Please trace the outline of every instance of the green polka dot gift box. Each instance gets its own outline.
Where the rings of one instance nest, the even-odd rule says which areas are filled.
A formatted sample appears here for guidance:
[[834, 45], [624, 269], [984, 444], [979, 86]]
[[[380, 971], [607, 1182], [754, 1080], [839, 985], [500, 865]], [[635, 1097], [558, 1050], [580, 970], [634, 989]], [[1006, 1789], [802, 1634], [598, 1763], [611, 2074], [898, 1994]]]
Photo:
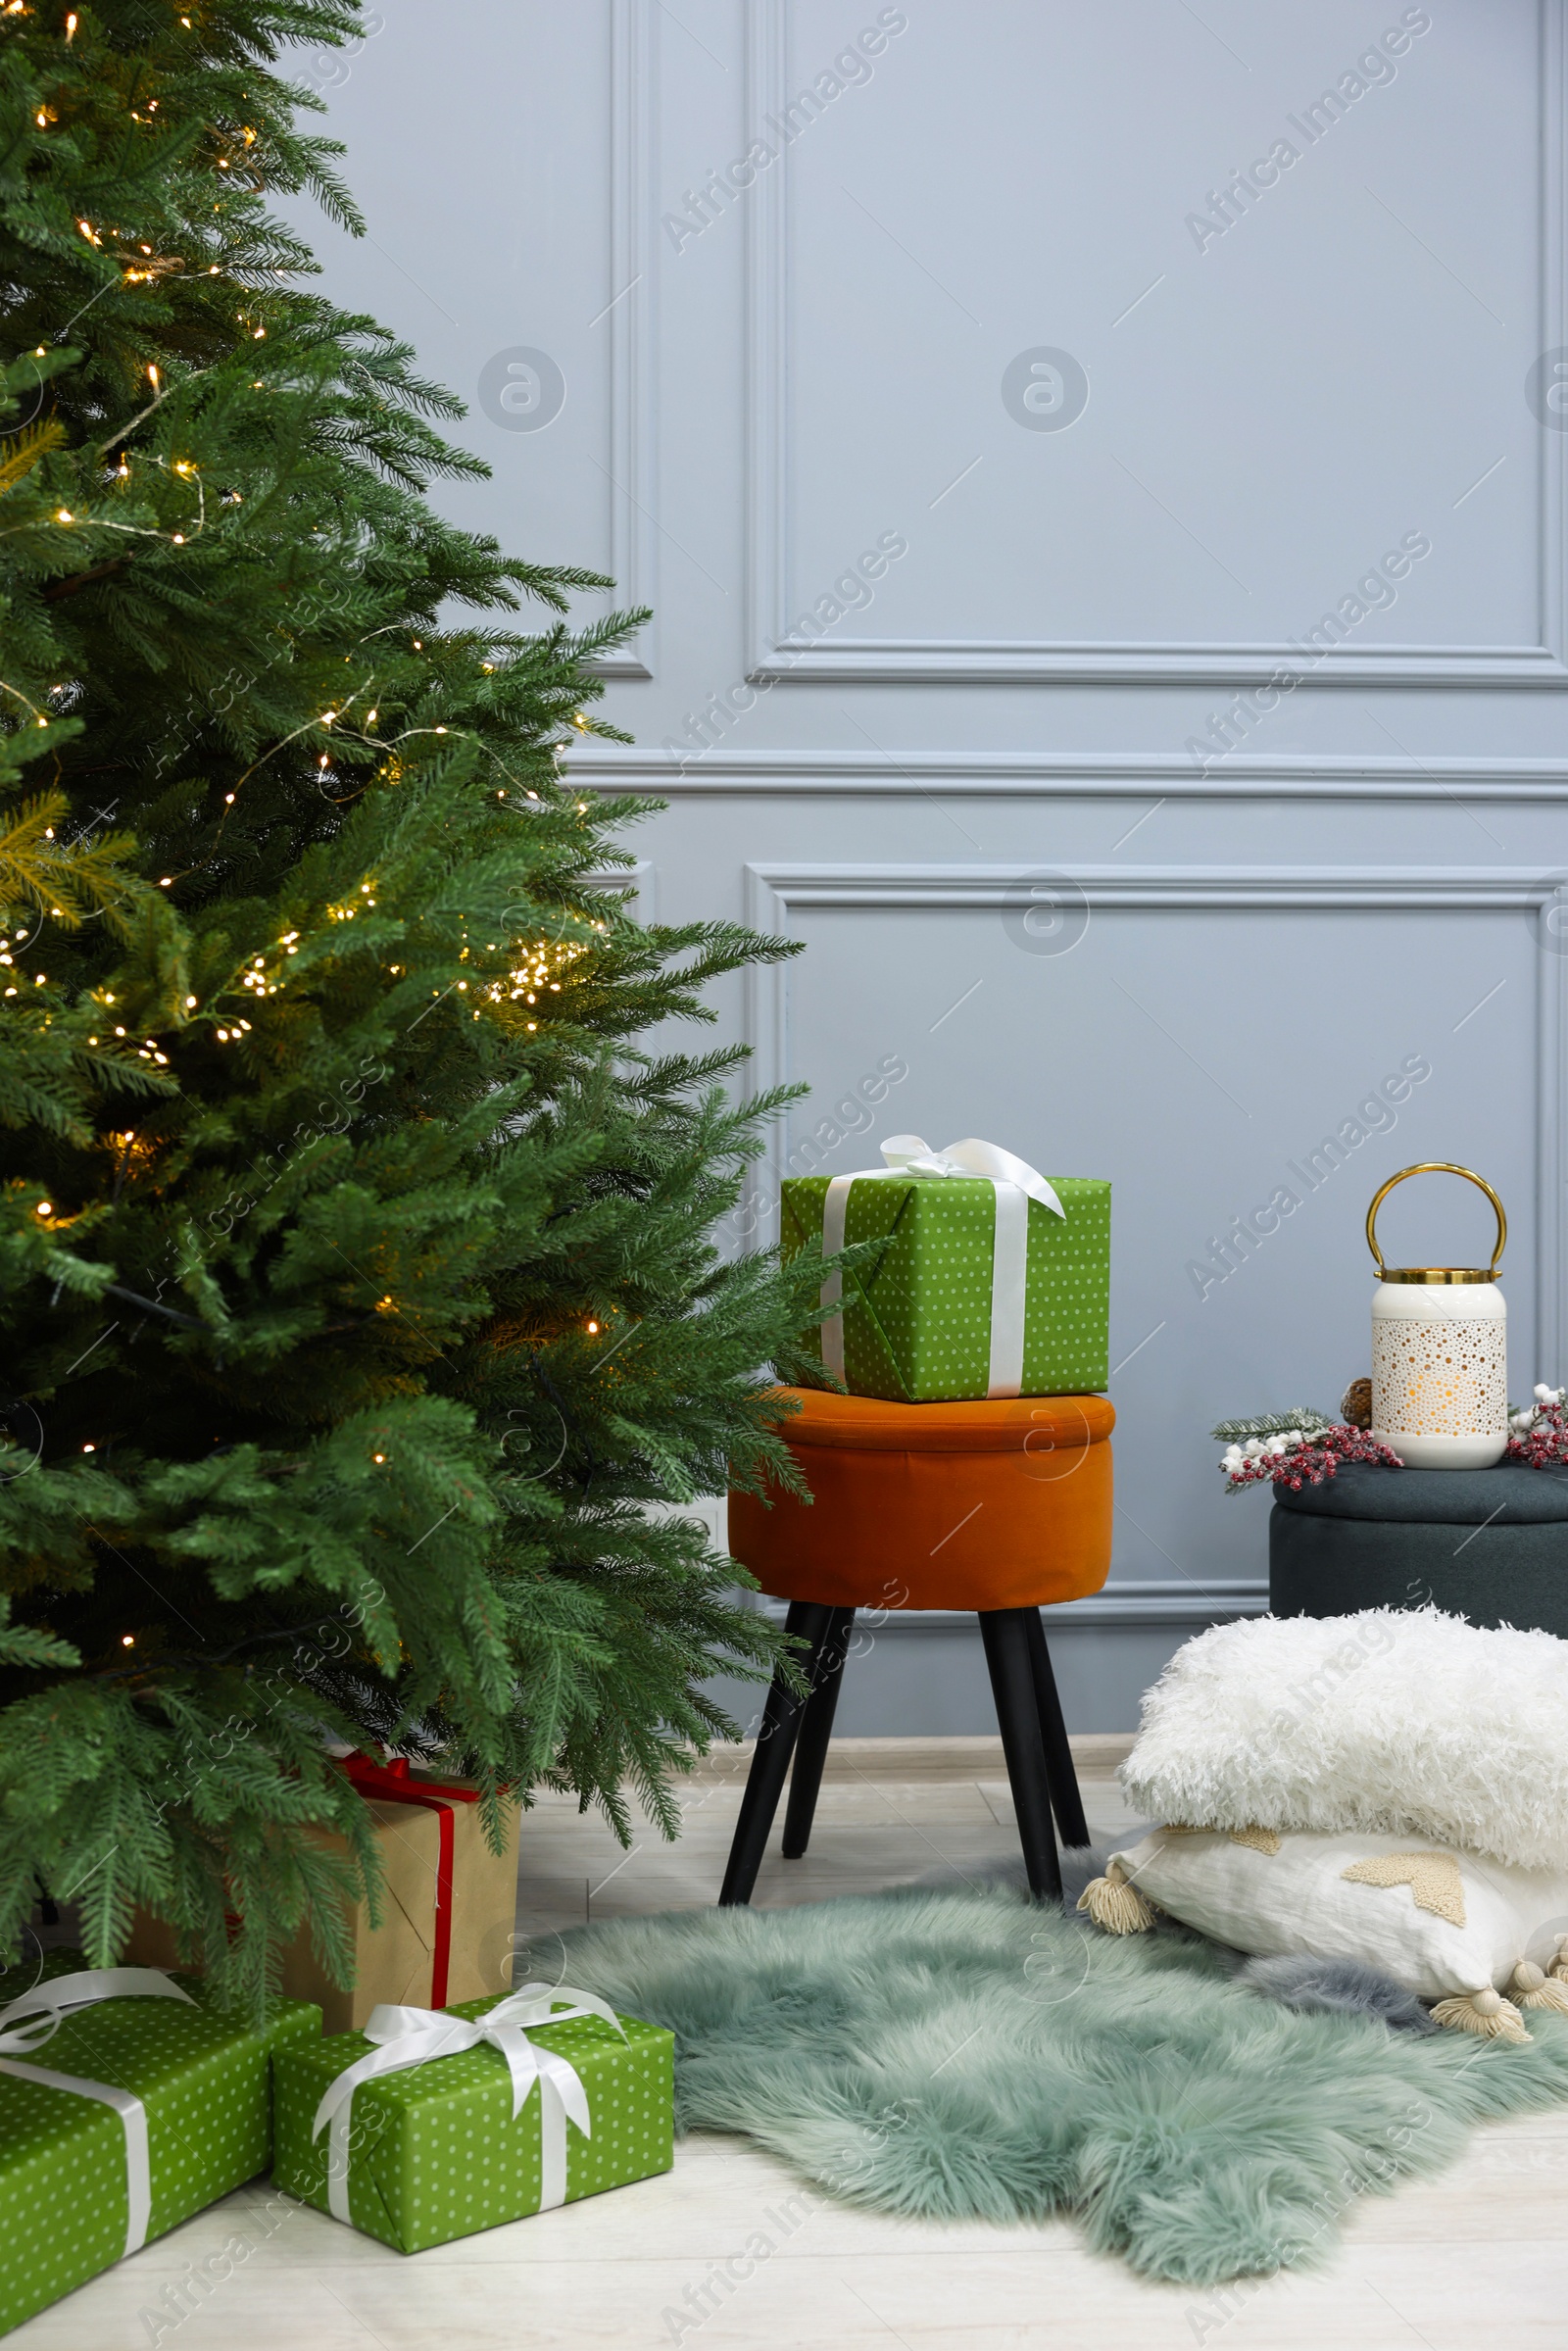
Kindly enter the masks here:
[[932, 1153], [918, 1137], [897, 1137], [882, 1146], [887, 1167], [849, 1176], [787, 1178], [781, 1186], [781, 1240], [786, 1258], [816, 1243], [827, 1257], [858, 1242], [883, 1245], [858, 1270], [827, 1278], [822, 1302], [842, 1306], [808, 1343], [851, 1392], [907, 1403], [1103, 1391], [1108, 1381], [1110, 1184], [1090, 1178], [1044, 1178], [1012, 1154], [988, 1144], [968, 1141]]
[[221, 2011], [201, 1980], [148, 1969], [88, 1970], [79, 1953], [55, 1952], [41, 1963], [0, 1974], [0, 2332], [4, 2332], [268, 2168], [272, 2156], [270, 2059], [276, 2048], [320, 2039], [320, 2010], [304, 2002], [282, 2001], [266, 2029]]
[[363, 2031], [292, 2046], [275, 2065], [275, 2182], [281, 2188], [404, 2253], [413, 2253], [669, 2170], [673, 2160], [673, 2036], [569, 1986], [532, 1984], [511, 1994], [435, 2010], [382, 2003]]

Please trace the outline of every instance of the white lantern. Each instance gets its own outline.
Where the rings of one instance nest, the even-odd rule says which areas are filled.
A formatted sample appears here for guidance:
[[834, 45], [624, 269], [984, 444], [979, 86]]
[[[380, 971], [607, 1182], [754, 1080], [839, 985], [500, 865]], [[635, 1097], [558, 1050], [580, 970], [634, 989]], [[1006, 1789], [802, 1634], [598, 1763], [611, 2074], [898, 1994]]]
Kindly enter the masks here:
[[[1507, 1441], [1506, 1304], [1494, 1279], [1506, 1240], [1506, 1216], [1495, 1191], [1474, 1172], [1451, 1163], [1424, 1163], [1404, 1169], [1385, 1182], [1369, 1205], [1366, 1231], [1379, 1275], [1372, 1305], [1372, 1436], [1391, 1446], [1408, 1467], [1470, 1470], [1492, 1466], [1502, 1457]], [[1463, 1177], [1483, 1190], [1496, 1213], [1496, 1239], [1491, 1268], [1386, 1267], [1377, 1243], [1374, 1218], [1392, 1187], [1422, 1172], [1447, 1172]]]

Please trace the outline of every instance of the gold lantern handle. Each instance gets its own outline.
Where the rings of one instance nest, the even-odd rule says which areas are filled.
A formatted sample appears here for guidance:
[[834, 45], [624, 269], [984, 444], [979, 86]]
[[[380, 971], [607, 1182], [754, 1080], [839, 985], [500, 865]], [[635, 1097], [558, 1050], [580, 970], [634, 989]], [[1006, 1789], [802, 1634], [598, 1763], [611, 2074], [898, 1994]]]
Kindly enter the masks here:
[[1506, 1216], [1501, 1200], [1491, 1185], [1472, 1170], [1451, 1162], [1422, 1162], [1399, 1171], [1383, 1184], [1371, 1201], [1366, 1220], [1367, 1240], [1376, 1263], [1378, 1280], [1383, 1281], [1391, 1277], [1376, 1240], [1375, 1223], [1378, 1210], [1390, 1191], [1412, 1175], [1429, 1172], [1446, 1172], [1460, 1177], [1478, 1187], [1492, 1203], [1496, 1219], [1496, 1239], [1491, 1264], [1485, 1275], [1471, 1275], [1471, 1279], [1495, 1280], [1507, 1236]]

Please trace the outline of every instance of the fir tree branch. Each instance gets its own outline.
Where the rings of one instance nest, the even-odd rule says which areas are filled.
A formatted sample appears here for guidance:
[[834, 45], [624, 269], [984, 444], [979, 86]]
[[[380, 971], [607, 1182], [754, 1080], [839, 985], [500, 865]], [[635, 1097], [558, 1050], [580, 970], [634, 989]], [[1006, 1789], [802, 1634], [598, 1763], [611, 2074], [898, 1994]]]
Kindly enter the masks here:
[[40, 601], [46, 604], [56, 603], [80, 592], [87, 587], [122, 571], [135, 560], [131, 555], [122, 555], [102, 562], [86, 570], [55, 579], [39, 591]]

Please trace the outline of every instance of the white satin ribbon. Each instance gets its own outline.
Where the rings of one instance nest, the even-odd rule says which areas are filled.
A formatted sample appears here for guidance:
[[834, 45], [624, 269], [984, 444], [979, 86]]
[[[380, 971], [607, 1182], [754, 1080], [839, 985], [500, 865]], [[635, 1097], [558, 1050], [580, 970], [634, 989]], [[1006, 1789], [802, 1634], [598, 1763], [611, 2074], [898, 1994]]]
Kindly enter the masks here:
[[514, 2121], [538, 2083], [541, 2105], [542, 2211], [560, 2206], [565, 2201], [568, 2117], [586, 2138], [592, 2136], [589, 2099], [578, 2074], [564, 2056], [529, 2041], [528, 2029], [591, 2014], [600, 2017], [625, 2037], [620, 2021], [607, 2003], [576, 1987], [528, 1983], [478, 2018], [465, 2019], [422, 2007], [384, 2003], [373, 2008], [364, 2034], [378, 2045], [337, 2076], [322, 2096], [313, 2122], [313, 2139], [328, 2127], [328, 2201], [332, 2216], [348, 2224], [352, 2098], [360, 2083], [488, 2043], [505, 2057], [511, 2074]]
[[49, 2042], [68, 2014], [112, 1998], [130, 1996], [172, 1997], [197, 2007], [198, 2003], [160, 1970], [130, 1967], [81, 1971], [44, 1981], [0, 2010], [0, 2072], [102, 2102], [119, 2113], [123, 2131], [127, 2186], [126, 2257], [145, 2245], [150, 2218], [150, 2173], [146, 2112], [142, 2099], [122, 2087], [25, 2063], [11, 2052], [33, 2052]]
[[[997, 1146], [978, 1139], [964, 1139], [936, 1153], [917, 1136], [898, 1135], [881, 1144], [885, 1166], [832, 1178], [824, 1201], [822, 1248], [824, 1256], [836, 1255], [844, 1247], [850, 1189], [856, 1181], [893, 1177], [934, 1180], [964, 1177], [992, 1182], [996, 1208], [987, 1398], [1012, 1398], [1021, 1393], [1027, 1275], [1027, 1202], [1032, 1198], [1063, 1219], [1066, 1214], [1053, 1186], [1028, 1163]], [[845, 1376], [842, 1276], [836, 1271], [823, 1282], [819, 1302], [834, 1311], [821, 1327], [823, 1364], [842, 1380]]]

